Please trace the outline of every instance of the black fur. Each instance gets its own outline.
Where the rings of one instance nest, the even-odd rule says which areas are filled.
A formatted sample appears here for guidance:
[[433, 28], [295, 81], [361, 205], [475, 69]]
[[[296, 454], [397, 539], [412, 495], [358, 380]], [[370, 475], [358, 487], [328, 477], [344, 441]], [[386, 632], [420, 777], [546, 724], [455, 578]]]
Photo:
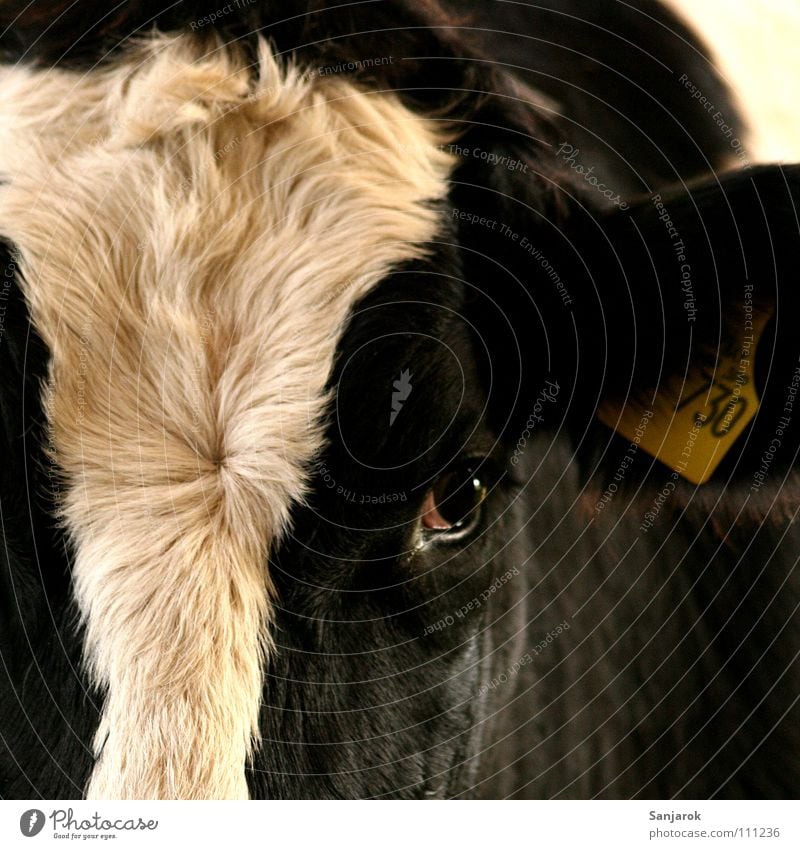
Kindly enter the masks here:
[[[263, 713], [264, 744], [248, 774], [253, 797], [794, 797], [798, 787], [798, 627], [792, 470], [800, 438], [794, 422], [759, 498], [748, 498], [750, 480], [775, 427], [800, 351], [794, 330], [793, 266], [798, 250], [797, 169], [760, 168], [717, 177], [734, 160], [730, 143], [675, 80], [686, 72], [742, 131], [725, 89], [702, 58], [702, 47], [659, 3], [567, 0], [535, 4], [387, 3], [254, 3], [202, 30], [251, 49], [255, 32], [265, 33], [281, 52], [312, 68], [383, 55], [404, 58], [357, 73], [363, 85], [396, 89], [413, 108], [461, 130], [459, 145], [522, 164], [509, 170], [466, 153], [454, 175], [440, 240], [429, 259], [400, 269], [357, 306], [338, 352], [327, 450], [316, 466], [311, 503], [295, 509], [292, 535], [269, 563], [279, 592], [275, 656], [267, 668]], [[0, 653], [5, 677], [0, 688], [0, 794], [6, 798], [79, 796], [92, 768], [89, 747], [103, 697], [88, 690], [79, 667], [81, 643], [69, 586], [69, 550], [56, 529], [57, 488], [48, 472], [39, 388], [47, 363], [17, 289], [11, 247], [5, 248], [10, 297], [0, 343], [0, 515], [5, 542], [0, 575]], [[670, 476], [668, 469], [640, 451], [608, 510], [593, 509], [628, 448], [594, 418], [601, 399], [643, 395], [690, 362], [712, 362], [735, 324], [746, 276], [754, 285], [756, 307], [775, 314], [758, 363], [763, 409], [710, 482], [699, 490], [682, 481], [651, 533], [638, 530], [642, 514]], [[94, 68], [137, 33], [186, 29], [220, 4], [128, 2], [110, 10], [104, 3], [6, 3], [0, 8], [0, 45], [8, 60]], [[479, 458], [490, 491], [473, 532], [412, 549], [411, 530], [432, 484], [465, 457]], [[698, 312], [690, 335], [670, 240], [648, 193], [661, 193], [692, 258]], [[571, 143], [620, 196], [610, 204], [556, 152]], [[393, 382], [404, 368], [412, 371], [414, 387], [391, 429], [386, 425]], [[566, 285], [568, 303], [545, 268], [518, 244], [523, 235], [541, 250]], [[526, 85], [562, 102], [559, 112], [530, 104]], [[535, 427], [527, 423], [541, 390], [558, 385]], [[469, 222], [469, 212], [504, 224], [504, 231]]]
[[0, 442], [3, 467], [0, 476], [0, 519], [3, 544], [0, 553], [0, 730], [3, 744], [0, 750], [0, 794], [3, 798], [80, 797], [91, 762], [91, 739], [100, 711], [80, 672], [81, 645], [74, 602], [71, 597], [65, 543], [56, 530], [52, 512], [58, 501], [57, 473], [50, 467], [42, 449], [46, 443], [40, 399], [41, 382], [46, 374], [46, 353], [31, 324], [16, 281], [18, 270], [13, 250], [3, 244], [0, 261], [3, 271], [0, 280]]

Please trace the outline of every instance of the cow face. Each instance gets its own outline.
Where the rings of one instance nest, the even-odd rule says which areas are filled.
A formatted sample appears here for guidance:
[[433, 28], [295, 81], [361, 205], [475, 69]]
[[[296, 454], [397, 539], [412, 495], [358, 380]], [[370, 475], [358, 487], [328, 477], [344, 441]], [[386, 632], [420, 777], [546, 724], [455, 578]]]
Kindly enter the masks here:
[[[497, 743], [523, 729], [532, 751], [557, 735], [551, 701], [530, 683], [546, 676], [525, 647], [531, 620], [548, 636], [570, 630], [570, 618], [602, 594], [568, 602], [573, 583], [539, 562], [586, 562], [582, 531], [557, 558], [549, 549], [554, 526], [589, 522], [582, 502], [615, 471], [625, 408], [662, 420], [683, 374], [714, 370], [720, 338], [741, 349], [740, 305], [765, 335], [759, 344], [792, 347], [771, 318], [796, 239], [790, 214], [797, 189], [795, 172], [768, 169], [642, 200], [609, 205], [574, 170], [547, 112], [547, 99], [485, 66], [445, 28], [436, 8], [387, 3], [381, 9], [332, 14], [324, 5], [285, 20], [261, 7], [219, 27], [204, 7], [160, 14], [138, 3], [74, 39], [68, 21], [48, 38], [49, 18], [33, 11], [17, 20], [13, 34], [45, 67], [17, 64], [2, 71], [3, 167], [0, 220], [17, 297], [8, 421], [25, 405], [42, 408], [34, 447], [9, 435], [22, 477], [46, 455], [51, 465], [32, 536], [15, 544], [10, 575], [30, 572], [30, 550], [38, 540], [55, 575], [64, 573], [63, 543], [74, 585], [33, 583], [36, 604], [57, 597], [60, 618], [76, 613], [81, 628], [66, 652], [75, 668], [50, 657], [47, 677], [69, 677], [67, 715], [90, 754], [62, 756], [68, 783], [92, 796], [180, 798], [430, 796], [472, 794], [505, 764]], [[692, 261], [692, 302], [675, 268], [676, 234]], [[38, 373], [22, 369], [29, 323], [36, 335]], [[753, 281], [749, 270], [767, 256], [774, 271]], [[643, 450], [635, 458], [631, 482], [648, 476]], [[132, 39], [154, 19], [163, 33]], [[761, 385], [765, 408], [781, 400]], [[46, 526], [57, 515], [65, 540]], [[744, 449], [737, 474], [756, 456]], [[675, 504], [693, 497], [680, 483]]]
[[[244, 765], [263, 736], [260, 707], [265, 671], [278, 653], [275, 574], [311, 573], [301, 549], [294, 564], [279, 548], [291, 530], [322, 510], [323, 526], [307, 525], [305, 545], [336, 532], [323, 551], [334, 560], [330, 574], [356, 569], [355, 585], [322, 581], [333, 592], [387, 592], [399, 616], [417, 616], [413, 640], [422, 639], [426, 619], [388, 589], [403, 582], [389, 566], [365, 573], [363, 558], [408, 563], [437, 535], [466, 537], [478, 531], [476, 511], [499, 475], [488, 458], [492, 437], [482, 422], [474, 338], [460, 311], [465, 289], [454, 274], [456, 249], [445, 201], [453, 157], [443, 148], [446, 133], [386, 92], [373, 95], [350, 82], [279, 62], [266, 40], [256, 41], [255, 67], [237, 46], [206, 47], [187, 35], [153, 39], [99, 73], [8, 67], [5, 78], [9, 112], [22, 108], [8, 124], [8, 192], [4, 198], [5, 236], [19, 256], [20, 280], [36, 328], [50, 354], [44, 403], [52, 455], [64, 485], [57, 509], [74, 547], [75, 596], [85, 626], [84, 657], [92, 679], [103, 692], [90, 795], [221, 797], [247, 796]], [[332, 385], [331, 372], [353, 305], [375, 290], [385, 302], [367, 306], [352, 331], [368, 338], [340, 361], [341, 375]], [[384, 405], [383, 426], [364, 434], [363, 421]], [[334, 481], [337, 495], [326, 503], [317, 481]], [[364, 379], [373, 385], [371, 409], [359, 396]], [[31, 147], [22, 139], [33, 124], [42, 143]], [[291, 612], [313, 617], [313, 596]], [[338, 438], [323, 434], [330, 420], [337, 421]], [[342, 445], [339, 455], [324, 453], [327, 441]], [[389, 369], [368, 374], [376, 360]]]

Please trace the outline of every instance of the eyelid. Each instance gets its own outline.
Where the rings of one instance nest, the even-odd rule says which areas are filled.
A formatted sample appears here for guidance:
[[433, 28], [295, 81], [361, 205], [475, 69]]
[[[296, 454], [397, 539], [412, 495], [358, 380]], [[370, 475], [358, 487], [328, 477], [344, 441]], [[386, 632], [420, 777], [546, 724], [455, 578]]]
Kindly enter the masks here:
[[[445, 544], [460, 541], [474, 534], [485, 522], [487, 505], [491, 494], [503, 481], [506, 476], [506, 470], [492, 456], [471, 454], [461, 457], [440, 475], [428, 490], [416, 523], [418, 542], [418, 548], [430, 543], [438, 542]], [[434, 508], [439, 512], [434, 499], [438, 483], [457, 473], [459, 465], [468, 469], [472, 464], [476, 467], [468, 472], [482, 493], [476, 504], [464, 514], [464, 521], [440, 527], [425, 527], [424, 519]], [[466, 486], [469, 482], [469, 477], [465, 475], [457, 486]], [[450, 522], [443, 515], [444, 520]]]

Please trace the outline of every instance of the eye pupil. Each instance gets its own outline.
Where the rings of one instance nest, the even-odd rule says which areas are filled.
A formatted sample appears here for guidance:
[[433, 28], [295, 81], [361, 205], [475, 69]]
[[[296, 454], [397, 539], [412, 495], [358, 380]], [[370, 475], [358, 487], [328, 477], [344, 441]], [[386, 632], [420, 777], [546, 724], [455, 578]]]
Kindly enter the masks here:
[[472, 465], [448, 473], [440, 477], [429, 492], [423, 509], [422, 524], [425, 529], [441, 531], [465, 527], [486, 496], [487, 488], [479, 472]]

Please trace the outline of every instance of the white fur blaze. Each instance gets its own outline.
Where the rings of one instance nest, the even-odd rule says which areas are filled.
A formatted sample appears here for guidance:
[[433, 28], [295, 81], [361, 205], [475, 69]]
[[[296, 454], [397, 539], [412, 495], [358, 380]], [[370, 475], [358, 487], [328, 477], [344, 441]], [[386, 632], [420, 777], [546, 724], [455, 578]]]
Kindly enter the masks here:
[[337, 78], [310, 79], [280, 67], [264, 46], [257, 80], [231, 50], [201, 57], [189, 39], [163, 38], [113, 68], [82, 76], [62, 71], [5, 70], [0, 88], [0, 234], [15, 244], [33, 321], [53, 355], [46, 396], [53, 461], [64, 479], [59, 511], [75, 547], [75, 591], [86, 624], [86, 663], [107, 697], [95, 743], [97, 761], [87, 794], [97, 798], [246, 798], [246, 762], [258, 740], [264, 665], [270, 650], [270, 549], [285, 531], [291, 504], [303, 498], [308, 467], [321, 446], [321, 413], [336, 346], [352, 304], [400, 262], [419, 255], [438, 228], [430, 201], [443, 197], [451, 164], [430, 130], [389, 95], [370, 95]]

